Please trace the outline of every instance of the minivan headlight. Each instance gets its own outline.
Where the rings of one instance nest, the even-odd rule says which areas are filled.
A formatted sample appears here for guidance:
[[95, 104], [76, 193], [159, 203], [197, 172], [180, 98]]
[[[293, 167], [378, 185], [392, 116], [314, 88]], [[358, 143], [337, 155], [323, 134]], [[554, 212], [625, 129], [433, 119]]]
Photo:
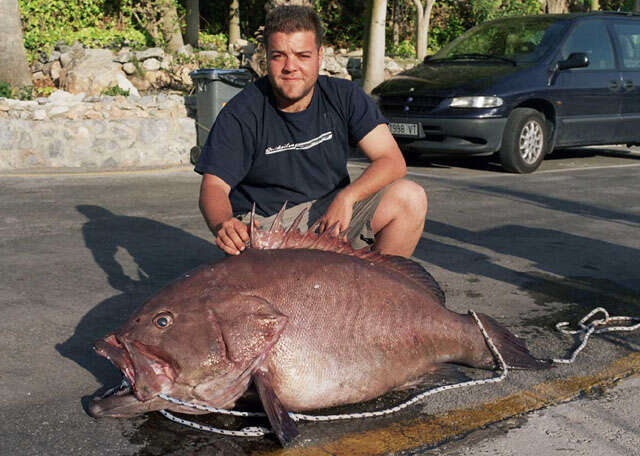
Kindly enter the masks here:
[[487, 108], [498, 107], [503, 105], [503, 101], [500, 97], [490, 96], [472, 96], [468, 97], [459, 97], [453, 98], [450, 104], [450, 107], [459, 108]]

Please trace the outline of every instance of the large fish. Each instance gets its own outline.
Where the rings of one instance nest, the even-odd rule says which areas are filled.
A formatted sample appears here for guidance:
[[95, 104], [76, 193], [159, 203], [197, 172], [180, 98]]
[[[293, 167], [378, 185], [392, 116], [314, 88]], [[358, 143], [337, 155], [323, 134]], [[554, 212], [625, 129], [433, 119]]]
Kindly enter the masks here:
[[[473, 318], [444, 308], [444, 293], [432, 276], [414, 261], [366, 250], [354, 250], [329, 230], [320, 236], [313, 228], [303, 234], [297, 229], [301, 216], [286, 231], [281, 224], [282, 211], [268, 232], [252, 226], [249, 247], [240, 255], [194, 269], [161, 290], [137, 311], [124, 326], [95, 343], [95, 350], [120, 368], [131, 387], [94, 401], [88, 409], [93, 417], [127, 417], [165, 408], [184, 413], [200, 413], [193, 409], [170, 403], [158, 396], [162, 393], [191, 403], [231, 409], [253, 381], [275, 432], [284, 444], [297, 433], [286, 411], [303, 411], [364, 401], [445, 373], [452, 363], [493, 370], [496, 362]], [[523, 368], [542, 368], [548, 365], [530, 356], [523, 343], [487, 315], [479, 317], [509, 366]]]

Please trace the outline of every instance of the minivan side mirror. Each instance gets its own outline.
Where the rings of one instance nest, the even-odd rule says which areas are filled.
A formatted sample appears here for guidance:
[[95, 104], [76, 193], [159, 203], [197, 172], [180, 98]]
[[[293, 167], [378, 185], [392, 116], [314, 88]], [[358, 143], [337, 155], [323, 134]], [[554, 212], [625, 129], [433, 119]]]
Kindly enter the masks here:
[[589, 60], [587, 54], [583, 52], [571, 53], [566, 60], [558, 61], [557, 64], [557, 70], [563, 70], [575, 68], [581, 68], [589, 66]]

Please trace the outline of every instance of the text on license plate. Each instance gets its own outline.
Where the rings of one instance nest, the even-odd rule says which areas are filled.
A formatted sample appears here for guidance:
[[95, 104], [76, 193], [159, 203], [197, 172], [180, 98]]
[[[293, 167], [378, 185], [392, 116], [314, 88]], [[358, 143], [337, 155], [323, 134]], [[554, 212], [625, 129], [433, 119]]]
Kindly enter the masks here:
[[392, 134], [396, 135], [409, 136], [415, 136], [415, 137], [419, 136], [418, 124], [412, 123], [388, 123]]

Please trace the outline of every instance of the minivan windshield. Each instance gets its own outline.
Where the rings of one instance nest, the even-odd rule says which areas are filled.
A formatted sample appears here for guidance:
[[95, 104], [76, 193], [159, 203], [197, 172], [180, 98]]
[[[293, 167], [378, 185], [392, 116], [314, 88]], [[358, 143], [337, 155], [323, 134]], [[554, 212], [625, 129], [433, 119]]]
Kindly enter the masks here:
[[556, 46], [567, 29], [570, 23], [563, 17], [522, 17], [505, 19], [489, 22], [473, 28], [444, 47], [424, 63], [446, 60], [495, 60], [515, 63], [531, 63], [539, 61], [552, 47]]

